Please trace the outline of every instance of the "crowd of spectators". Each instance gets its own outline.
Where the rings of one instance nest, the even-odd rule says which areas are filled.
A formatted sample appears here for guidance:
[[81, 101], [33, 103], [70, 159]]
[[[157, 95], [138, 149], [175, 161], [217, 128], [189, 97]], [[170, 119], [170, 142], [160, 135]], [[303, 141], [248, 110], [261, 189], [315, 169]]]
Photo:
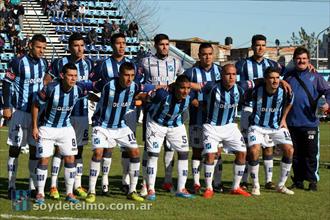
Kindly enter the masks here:
[[[81, 20], [85, 19], [87, 11], [90, 9], [83, 5], [79, 5], [79, 1], [74, 0], [70, 1], [64, 0], [42, 0], [41, 2], [44, 14], [50, 17], [55, 17], [61, 19], [65, 17], [71, 18], [72, 20], [77, 19]], [[110, 23], [109, 19], [105, 19], [103, 26], [102, 35], [101, 33], [102, 38], [100, 43], [103, 45], [109, 45], [112, 34], [118, 33], [122, 33], [129, 37], [137, 37], [139, 28], [137, 22], [133, 21], [128, 25], [124, 19], [118, 22], [112, 20]], [[86, 42], [89, 44], [94, 45], [99, 42], [97, 38], [98, 34], [95, 29], [92, 28], [87, 34], [86, 38]]]
[[[0, 15], [0, 33], [4, 33], [3, 34], [0, 39], [0, 52], [3, 52], [6, 41], [7, 43], [8, 41], [13, 49], [14, 54], [19, 56], [24, 53], [27, 48], [28, 40], [29, 36], [25, 36], [25, 38], [19, 35], [21, 30], [23, 29], [23, 22], [25, 11], [24, 7], [19, 1], [15, 0], [9, 1], [11, 0], [3, 0], [5, 1], [0, 0], [0, 6], [1, 10]], [[15, 26], [17, 24], [19, 28]]]

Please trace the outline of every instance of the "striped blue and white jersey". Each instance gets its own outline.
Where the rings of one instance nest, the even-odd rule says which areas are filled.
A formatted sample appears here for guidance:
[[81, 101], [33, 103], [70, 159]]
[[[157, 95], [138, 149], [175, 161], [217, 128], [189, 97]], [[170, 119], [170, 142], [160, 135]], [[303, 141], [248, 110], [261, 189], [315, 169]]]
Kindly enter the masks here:
[[[211, 68], [207, 71], [206, 71], [201, 67], [199, 66], [193, 67], [185, 71], [184, 74], [189, 78], [191, 82], [197, 83], [214, 82], [220, 80], [221, 76], [221, 68], [219, 65], [213, 64]], [[198, 108], [192, 105], [190, 105], [189, 110], [190, 121], [189, 122], [190, 125], [197, 125], [202, 126], [202, 124], [206, 122], [206, 113], [205, 108], [198, 107]], [[197, 93], [197, 98], [199, 102], [199, 106], [204, 106], [206, 103], [206, 98], [203, 92], [201, 91]]]
[[258, 62], [252, 57], [248, 57], [250, 58], [243, 59], [239, 61], [235, 64], [237, 71], [237, 75], [239, 75], [239, 81], [243, 81], [252, 80], [259, 78], [264, 78], [264, 71], [269, 67], [276, 67], [280, 68], [283, 73], [284, 68], [282, 68], [280, 64], [275, 61], [265, 58], [264, 57], [262, 61]]
[[70, 119], [71, 113], [75, 104], [81, 99], [87, 95], [87, 87], [82, 83], [78, 83], [67, 92], [64, 91], [62, 84], [60, 80], [55, 81], [50, 83], [46, 86], [44, 86], [42, 90], [38, 92], [37, 100], [40, 106], [45, 105], [44, 111], [40, 118], [40, 126], [53, 127], [59, 128], [62, 127], [66, 127], [71, 126]]
[[253, 111], [249, 118], [250, 125], [257, 125], [262, 127], [271, 128], [275, 128], [275, 129], [279, 128], [280, 122], [281, 121], [284, 107], [288, 104], [292, 104], [294, 99], [293, 94], [286, 93], [282, 87], [279, 87], [274, 94], [268, 94], [266, 90], [265, 85], [262, 85], [255, 88], [251, 91], [247, 92], [245, 97], [247, 101], [252, 101], [252, 105]]
[[177, 127], [183, 125], [184, 121], [183, 120], [183, 114], [188, 108], [191, 103], [193, 95], [191, 96], [189, 95], [184, 99], [180, 101], [177, 99], [175, 93], [172, 91], [168, 91], [164, 89], [159, 89], [152, 94], [151, 103], [151, 107], [149, 113], [149, 115], [154, 121], [163, 126], [170, 127]]
[[[92, 60], [86, 57], [77, 61], [72, 60], [71, 56], [67, 56], [62, 58], [54, 60], [54, 61], [51, 66], [51, 75], [55, 78], [59, 78], [61, 72], [64, 65], [70, 62], [75, 63], [78, 73], [78, 82], [88, 82], [89, 76], [93, 71], [94, 64]], [[87, 116], [88, 114], [88, 104], [87, 97], [77, 102], [72, 112], [72, 116]]]
[[222, 85], [222, 80], [215, 82], [209, 82], [203, 87], [202, 92], [206, 95], [207, 101], [206, 106], [207, 112], [207, 116], [206, 123], [216, 126], [220, 126], [235, 122], [233, 121], [236, 114], [237, 106], [243, 102], [243, 96], [245, 91], [254, 87], [254, 82], [250, 81], [241, 82], [240, 85], [236, 84], [228, 90]]
[[[119, 62], [111, 56], [103, 61], [97, 64], [94, 72], [90, 78], [91, 81], [95, 81], [104, 80], [108, 81], [112, 78], [117, 77], [119, 77], [119, 69], [122, 63], [129, 62], [134, 64], [133, 60], [129, 59], [130, 58], [125, 57], [120, 61]], [[141, 74], [138, 74], [137, 67], [135, 66], [136, 71], [135, 72], [135, 82], [140, 82], [141, 78]]]
[[48, 64], [45, 58], [37, 59], [33, 58], [29, 55], [25, 55], [19, 58], [14, 58], [9, 64], [9, 68], [6, 73], [4, 81], [11, 83], [11, 87], [13, 94], [13, 96], [10, 103], [3, 103], [7, 106], [12, 106], [16, 109], [30, 113], [31, 109], [32, 103], [38, 91], [40, 91], [43, 85], [43, 79], [46, 73], [48, 73]]
[[141, 62], [141, 66], [139, 68], [139, 72], [141, 72], [144, 76], [144, 80], [146, 83], [150, 83], [154, 85], [168, 85], [172, 83], [176, 80], [176, 77], [184, 72], [181, 62], [177, 59], [171, 56], [168, 56], [163, 59], [161, 59], [154, 55], [151, 56], [143, 58]]
[[119, 83], [119, 78], [113, 78], [109, 81], [104, 81], [106, 80], [99, 81], [95, 84], [95, 88], [94, 92], [101, 92], [101, 96], [96, 108], [95, 112], [92, 118], [92, 126], [100, 126], [106, 128], [117, 128], [126, 127], [124, 116], [129, 109], [132, 105], [134, 98], [140, 91], [139, 85], [134, 82], [133, 81], [129, 87], [123, 88]]

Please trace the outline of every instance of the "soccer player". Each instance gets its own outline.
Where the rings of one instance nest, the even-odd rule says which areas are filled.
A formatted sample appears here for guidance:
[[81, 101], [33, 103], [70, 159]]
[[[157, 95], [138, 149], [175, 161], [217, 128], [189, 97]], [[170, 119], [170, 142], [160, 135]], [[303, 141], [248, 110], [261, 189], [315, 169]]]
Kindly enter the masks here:
[[[119, 68], [124, 62], [128, 62], [132, 63], [134, 62], [125, 56], [126, 42], [126, 36], [122, 33], [116, 33], [111, 36], [111, 45], [113, 52], [112, 56], [96, 65], [94, 75], [90, 79], [94, 81], [102, 80], [106, 82], [115, 77], [119, 77]], [[112, 160], [110, 152], [111, 149], [106, 148], [104, 151], [102, 167], [103, 176], [102, 177], [102, 194], [107, 196], [108, 192], [108, 175], [110, 171], [111, 161]], [[128, 192], [129, 184], [129, 175], [128, 171], [130, 162], [130, 158], [128, 153], [125, 148], [121, 148], [122, 152], [122, 167], [123, 171], [122, 182], [122, 190], [126, 193]], [[135, 105], [130, 106], [130, 111], [126, 111], [125, 118], [126, 123], [135, 134], [136, 128], [136, 116]], [[134, 80], [135, 82], [139, 82], [141, 74], [137, 74], [137, 69], [135, 66], [136, 74]]]
[[210, 82], [205, 85], [202, 90], [207, 100], [207, 112], [206, 121], [203, 127], [203, 141], [205, 158], [205, 162], [204, 166], [205, 170], [205, 175], [206, 189], [203, 195], [204, 198], [212, 198], [214, 194], [212, 183], [214, 168], [214, 160], [217, 153], [219, 144], [231, 151], [235, 153], [235, 160], [233, 166], [233, 181], [231, 193], [234, 194], [246, 196], [250, 196], [250, 194], [239, 187], [240, 182], [245, 168], [246, 149], [244, 139], [236, 124], [234, 121], [235, 114], [238, 104], [243, 101], [242, 97], [245, 90], [252, 87], [253, 83], [250, 81], [242, 83], [242, 88], [236, 84], [236, 78], [237, 74], [235, 66], [232, 64], [227, 64], [222, 68], [221, 80], [216, 82]]
[[[189, 125], [189, 142], [193, 152], [192, 157], [192, 171], [194, 183], [194, 193], [197, 194], [200, 190], [201, 186], [200, 181], [200, 166], [202, 158], [203, 144], [203, 134], [202, 127], [206, 120], [206, 113], [205, 109], [196, 107], [192, 105], [189, 108], [189, 114], [190, 118]], [[212, 45], [208, 43], [202, 43], [199, 48], [199, 64], [185, 71], [184, 74], [189, 78], [191, 82], [196, 83], [214, 82], [220, 80], [221, 67], [213, 63], [214, 58]], [[199, 106], [203, 106], [206, 100], [202, 92], [198, 92], [198, 96]]]
[[[58, 146], [61, 154], [64, 158], [64, 171], [66, 190], [66, 201], [68, 201], [75, 204], [79, 202], [73, 194], [73, 185], [76, 172], [75, 157], [74, 157], [77, 153], [77, 145], [75, 133], [70, 121], [70, 116], [74, 106], [82, 97], [86, 96], [86, 91], [84, 87], [77, 86], [76, 83], [78, 77], [76, 64], [72, 63], [67, 63], [62, 69], [62, 73], [61, 78], [49, 84], [39, 91], [36, 101], [32, 104], [32, 108], [31, 112], [32, 116], [32, 136], [35, 141], [37, 141], [37, 156], [40, 158], [36, 172], [37, 178], [38, 193], [36, 197], [36, 204], [44, 204], [44, 189], [47, 177], [47, 172], [49, 158], [53, 155], [54, 145]], [[39, 122], [40, 127], [38, 127], [38, 116], [39, 110], [42, 105], [45, 105], [45, 110], [40, 117]]]
[[[9, 129], [7, 143], [10, 146], [9, 151], [9, 156], [7, 165], [8, 169], [8, 197], [11, 198], [12, 191], [16, 188], [15, 184], [17, 171], [19, 153], [22, 146], [29, 144], [30, 148], [29, 165], [30, 176], [29, 185], [30, 190], [35, 190], [35, 169], [38, 161], [35, 155], [35, 150], [36, 142], [32, 139], [31, 132], [31, 109], [32, 101], [37, 93], [42, 87], [43, 83], [50, 82], [51, 78], [48, 74], [48, 65], [46, 59], [42, 58], [46, 47], [46, 38], [40, 34], [36, 34], [32, 38], [29, 44], [29, 53], [21, 57], [13, 59], [10, 63], [3, 84], [3, 95], [4, 103], [3, 116], [6, 120], [10, 119], [9, 124]], [[11, 105], [16, 110], [12, 113]], [[11, 87], [14, 93], [14, 96], [11, 95]]]
[[[182, 67], [181, 62], [177, 59], [169, 55], [169, 37], [165, 34], [157, 34], [154, 38], [154, 46], [156, 50], [156, 54], [143, 58], [140, 69], [144, 75], [144, 79], [146, 83], [150, 83], [154, 85], [168, 85], [174, 82], [177, 76], [183, 73], [184, 71]], [[165, 139], [164, 143], [164, 147], [165, 151], [164, 155], [165, 175], [165, 179], [163, 185], [163, 190], [171, 191], [173, 187], [172, 180], [173, 159], [174, 153], [173, 149], [167, 144]], [[146, 170], [147, 154], [145, 149], [143, 156], [142, 168], [143, 174], [143, 185], [141, 191], [141, 195], [146, 196], [147, 194], [146, 181]], [[145, 126], [148, 106], [145, 106], [144, 117], [144, 132], [145, 130]], [[145, 142], [145, 131], [143, 137]]]
[[[146, 135], [146, 143], [148, 155], [147, 170], [148, 177], [147, 181], [148, 187], [148, 194], [146, 198], [149, 200], [156, 200], [155, 184], [157, 173], [157, 167], [158, 157], [161, 149], [161, 145], [166, 137], [169, 143], [178, 153], [178, 179], [176, 197], [191, 198], [195, 197], [187, 192], [185, 185], [188, 175], [188, 157], [189, 149], [188, 140], [185, 127], [183, 123], [183, 113], [187, 110], [193, 99], [189, 95], [191, 87], [188, 77], [184, 75], [179, 75], [176, 80], [173, 87], [169, 91], [162, 89], [157, 90], [151, 97], [151, 109], [148, 113]], [[198, 103], [198, 100], [194, 99]]]
[[[117, 77], [113, 78], [108, 81], [101, 81], [96, 84], [96, 91], [101, 92], [101, 98], [97, 105], [96, 111], [93, 116], [93, 122], [92, 141], [93, 155], [90, 163], [89, 192], [86, 201], [91, 203], [96, 201], [96, 184], [100, 169], [100, 164], [103, 157], [111, 158], [113, 148], [118, 144], [126, 148], [130, 158], [129, 168], [130, 184], [127, 198], [137, 201], [141, 201], [145, 200], [136, 193], [136, 187], [138, 179], [140, 162], [139, 153], [139, 149], [133, 132], [126, 124], [123, 117], [130, 107], [135, 98], [139, 98], [140, 87], [133, 81], [135, 76], [135, 67], [133, 63], [125, 62], [119, 67], [119, 78]], [[110, 164], [107, 168], [106, 172], [110, 171]], [[108, 149], [106, 155], [104, 153], [106, 148]]]
[[[88, 143], [88, 103], [87, 96], [79, 101], [74, 107], [72, 111], [70, 120], [73, 127], [75, 131], [78, 149], [77, 155], [75, 155], [76, 167], [77, 171], [74, 183], [74, 190], [75, 194], [83, 198], [87, 196], [87, 192], [83, 188], [81, 184], [81, 179], [83, 172], [83, 160], [82, 158], [83, 146]], [[78, 73], [78, 77], [77, 81], [87, 82], [90, 74], [92, 73], [94, 64], [89, 58], [84, 56], [84, 45], [85, 47], [84, 39], [82, 35], [78, 33], [73, 33], [69, 38], [68, 44], [70, 52], [70, 55], [56, 60], [52, 63], [52, 68], [51, 68], [53, 77], [60, 78], [60, 74], [64, 65], [70, 62], [75, 64], [77, 68]], [[57, 188], [57, 179], [60, 168], [61, 162], [61, 156], [57, 147], [54, 157], [53, 157], [51, 174], [52, 174], [51, 182], [50, 197], [54, 199], [58, 199], [60, 195]]]
[[[263, 78], [265, 69], [268, 67], [277, 67], [281, 69], [281, 66], [276, 62], [272, 60], [265, 58], [264, 56], [266, 49], [266, 36], [257, 34], [253, 36], [251, 41], [252, 45], [253, 54], [251, 57], [241, 60], [236, 63], [237, 72], [240, 77], [239, 80], [241, 82], [248, 80], [252, 80], [258, 78]], [[273, 148], [268, 148], [263, 149], [263, 156], [265, 176], [265, 189], [275, 189], [275, 185], [272, 181], [273, 169]], [[247, 131], [249, 124], [248, 118], [251, 115], [252, 109], [251, 103], [248, 103], [242, 107], [241, 118], [240, 125], [243, 136], [247, 144]], [[248, 178], [247, 167], [242, 180], [242, 187], [246, 189], [247, 187]]]
[[261, 147], [266, 148], [273, 147], [273, 143], [279, 145], [283, 151], [283, 155], [280, 167], [280, 177], [276, 188], [278, 192], [289, 195], [293, 195], [295, 193], [287, 188], [286, 189], [285, 183], [291, 170], [293, 151], [292, 141], [286, 123], [286, 118], [292, 106], [293, 100], [293, 94], [285, 92], [285, 91], [280, 85], [280, 76], [281, 70], [274, 67], [268, 67], [264, 73], [264, 77], [265, 83], [260, 86], [256, 86], [252, 91], [247, 93], [246, 98], [247, 101], [252, 101], [253, 112], [249, 118], [250, 122], [250, 126], [248, 130], [248, 145], [249, 149], [248, 158], [248, 168], [251, 175], [253, 186], [251, 194], [256, 196], [260, 195], [260, 187], [258, 178], [259, 162], [258, 160]]
[[[308, 68], [310, 61], [310, 54], [308, 50], [302, 47], [297, 47], [294, 52], [293, 58], [295, 66], [295, 70], [287, 74], [288, 78], [286, 79], [292, 87], [292, 89], [297, 95], [294, 100], [292, 109], [287, 116], [287, 122], [292, 139], [294, 148], [293, 163], [293, 170], [294, 174], [293, 181], [293, 188], [304, 189], [304, 182], [305, 180], [309, 182], [308, 190], [313, 191], [317, 191], [317, 183], [319, 180], [319, 147], [319, 119], [315, 114], [317, 109], [323, 113], [329, 109], [330, 101], [330, 91], [329, 84], [324, 79], [321, 74], [311, 72]], [[317, 105], [319, 98], [325, 94], [326, 102], [321, 105]]]

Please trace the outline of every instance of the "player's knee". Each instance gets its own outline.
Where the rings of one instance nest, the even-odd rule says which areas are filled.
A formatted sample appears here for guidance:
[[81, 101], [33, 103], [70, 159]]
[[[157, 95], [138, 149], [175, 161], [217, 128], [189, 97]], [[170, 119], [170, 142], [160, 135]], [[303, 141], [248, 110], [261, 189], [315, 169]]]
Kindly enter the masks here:
[[9, 153], [9, 157], [11, 157], [18, 158], [18, 157], [20, 153], [20, 147], [16, 146], [10, 146]]
[[130, 158], [135, 158], [140, 156], [139, 149], [137, 148], [133, 149], [130, 149], [128, 152]]
[[102, 158], [103, 154], [103, 150], [101, 149], [97, 149], [95, 150], [94, 150], [92, 159], [95, 161], [100, 161]]
[[283, 150], [283, 154], [288, 157], [292, 158], [293, 156], [294, 150], [292, 146], [290, 145], [288, 145], [284, 147]]
[[178, 160], [188, 160], [188, 158], [189, 152], [178, 152]]
[[215, 156], [215, 154], [213, 153], [207, 153], [205, 157], [205, 163], [210, 165], [213, 164], [214, 164]]
[[263, 156], [268, 156], [273, 155], [273, 148], [272, 147], [268, 147], [264, 149], [263, 150]]
[[73, 155], [69, 155], [71, 156], [64, 156], [64, 158], [63, 158], [65, 163], [74, 163], [75, 161], [75, 156]]
[[238, 152], [236, 153], [235, 164], [241, 165], [244, 165], [245, 163], [246, 152]]

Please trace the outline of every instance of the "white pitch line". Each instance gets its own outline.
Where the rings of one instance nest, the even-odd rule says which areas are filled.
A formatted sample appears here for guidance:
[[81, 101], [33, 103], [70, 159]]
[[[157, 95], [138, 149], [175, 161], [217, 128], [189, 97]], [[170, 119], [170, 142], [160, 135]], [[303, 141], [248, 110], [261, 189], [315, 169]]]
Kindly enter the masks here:
[[5, 214], [1, 214], [0, 217], [6, 219], [18, 218], [19, 219], [41, 219], [58, 220], [100, 220], [102, 219], [90, 218], [78, 218], [64, 217], [60, 217], [42, 216], [38, 216], [20, 215], [15, 215]]

